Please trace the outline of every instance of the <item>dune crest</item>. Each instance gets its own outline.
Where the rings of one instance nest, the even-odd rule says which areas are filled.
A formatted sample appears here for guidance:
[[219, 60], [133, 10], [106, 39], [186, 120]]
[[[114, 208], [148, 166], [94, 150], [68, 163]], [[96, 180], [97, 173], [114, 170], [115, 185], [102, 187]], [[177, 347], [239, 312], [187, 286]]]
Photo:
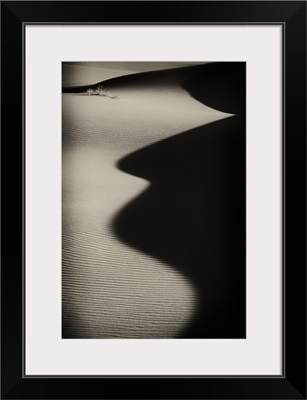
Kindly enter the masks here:
[[[208, 67], [212, 64], [204, 64], [185, 67], [132, 74], [118, 77], [99, 82], [92, 85], [64, 87], [62, 93], [77, 93], [87, 95], [99, 95], [113, 99], [118, 99], [139, 102], [144, 106], [170, 109], [177, 108], [188, 110], [192, 112], [199, 111], [205, 112], [222, 111], [205, 104], [203, 101], [199, 101], [186, 90], [185, 85], [191, 80], [199, 82], [199, 86], [205, 90], [207, 88], [203, 84], [204, 76]], [[225, 118], [234, 114], [224, 111]]]

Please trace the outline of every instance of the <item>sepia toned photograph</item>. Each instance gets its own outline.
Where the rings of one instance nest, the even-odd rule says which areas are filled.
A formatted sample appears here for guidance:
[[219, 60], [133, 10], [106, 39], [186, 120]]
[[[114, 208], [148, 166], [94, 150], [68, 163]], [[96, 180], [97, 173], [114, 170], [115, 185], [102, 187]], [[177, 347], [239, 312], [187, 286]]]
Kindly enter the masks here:
[[220, 338], [239, 339], [246, 336], [246, 62], [62, 62], [62, 339], [69, 339], [199, 339]]

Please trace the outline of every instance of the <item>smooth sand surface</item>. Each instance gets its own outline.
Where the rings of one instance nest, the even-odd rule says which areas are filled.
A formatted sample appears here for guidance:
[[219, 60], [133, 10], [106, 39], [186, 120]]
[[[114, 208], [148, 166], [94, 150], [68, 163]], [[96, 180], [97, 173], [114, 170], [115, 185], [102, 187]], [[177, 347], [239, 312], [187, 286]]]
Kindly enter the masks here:
[[230, 115], [210, 109], [191, 97], [184, 89], [174, 84], [169, 92], [166, 87], [161, 91], [148, 88], [139, 93], [131, 88], [121, 91], [120, 87], [116, 88], [116, 99], [100, 96], [90, 96], [78, 94], [62, 94], [63, 108], [63, 187], [62, 285], [63, 337], [80, 338], [170, 338], [178, 336], [191, 321], [197, 307], [197, 294], [191, 282], [171, 266], [124, 243], [117, 237], [112, 228], [112, 222], [118, 212], [147, 188], [150, 182], [119, 170], [116, 165], [121, 158], [134, 151], [185, 131], [229, 116]]

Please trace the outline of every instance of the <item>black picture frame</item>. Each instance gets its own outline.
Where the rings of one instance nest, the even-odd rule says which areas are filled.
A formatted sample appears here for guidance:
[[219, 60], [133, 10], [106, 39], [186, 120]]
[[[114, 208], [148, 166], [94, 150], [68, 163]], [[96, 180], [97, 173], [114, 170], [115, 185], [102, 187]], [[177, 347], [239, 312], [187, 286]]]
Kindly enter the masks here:
[[[2, 282], [1, 391], [3, 399], [216, 399], [306, 399], [306, 1], [191, 1], [160, 2], [52, 1], [2, 1], [1, 5], [2, 85], [2, 128], [1, 132], [2, 148]], [[24, 219], [25, 195], [23, 70], [24, 56], [23, 30], [26, 23], [52, 24], [175, 24], [282, 24], [284, 36], [284, 61], [283, 70], [284, 116], [283, 199], [284, 289], [283, 376], [193, 377], [116, 377], [112, 378], [92, 377], [24, 377], [24, 334], [24, 292], [25, 230]]]

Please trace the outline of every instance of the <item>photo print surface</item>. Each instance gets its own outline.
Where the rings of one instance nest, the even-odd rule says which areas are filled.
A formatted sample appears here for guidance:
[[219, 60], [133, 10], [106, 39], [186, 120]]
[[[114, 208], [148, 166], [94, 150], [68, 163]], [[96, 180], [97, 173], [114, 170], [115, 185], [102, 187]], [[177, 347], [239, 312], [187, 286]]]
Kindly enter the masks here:
[[245, 125], [246, 97], [245, 62], [205, 62], [62, 62], [62, 338], [92, 338], [99, 339], [122, 338], [147, 339], [230, 338], [246, 338], [246, 174]]

